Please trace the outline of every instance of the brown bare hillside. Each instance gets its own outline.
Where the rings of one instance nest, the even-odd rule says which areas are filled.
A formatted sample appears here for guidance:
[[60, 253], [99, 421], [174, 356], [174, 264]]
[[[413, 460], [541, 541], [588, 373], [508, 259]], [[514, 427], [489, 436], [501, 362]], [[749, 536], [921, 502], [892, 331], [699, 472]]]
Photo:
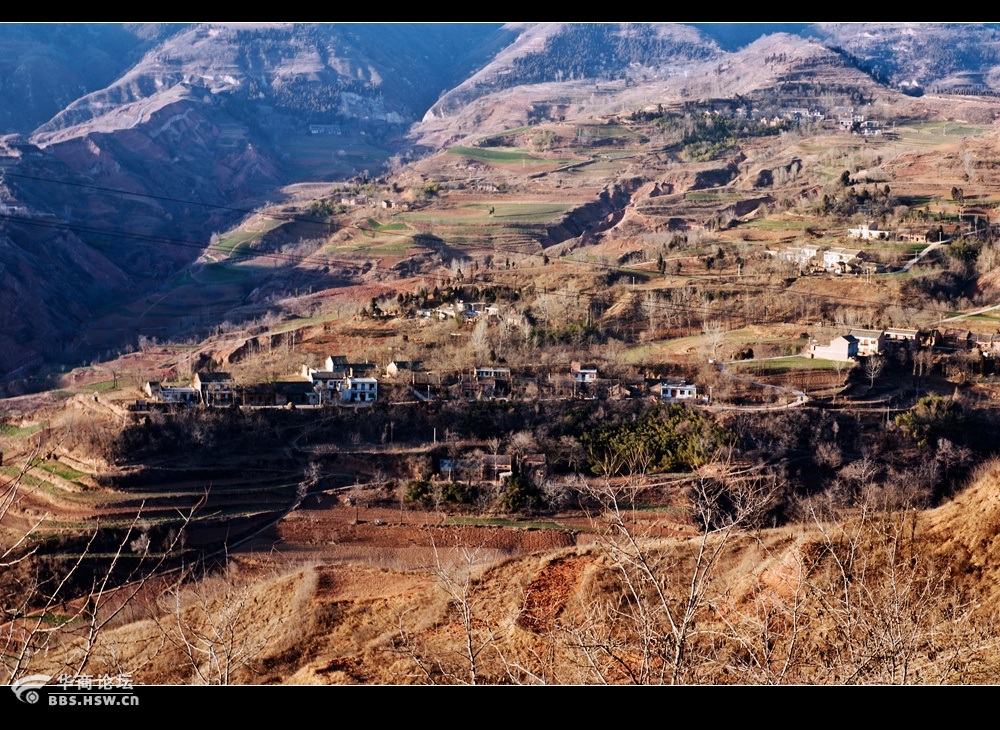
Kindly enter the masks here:
[[984, 603], [994, 604], [1000, 592], [1000, 549], [995, 538], [1000, 530], [1000, 462], [993, 460], [981, 465], [969, 487], [948, 503], [928, 512], [925, 516], [927, 534], [939, 543], [938, 550], [940, 555], [954, 561], [959, 570], [965, 573], [982, 590]]
[[[557, 684], [610, 683], [807, 683], [902, 682], [924, 684], [993, 682], [988, 638], [995, 627], [990, 611], [997, 585], [992, 542], [1000, 518], [997, 464], [982, 468], [968, 489], [946, 505], [926, 512], [897, 515], [875, 511], [836, 516], [817, 511], [796, 527], [670, 539], [645, 537], [655, 522], [594, 521], [593, 545], [560, 548], [535, 545], [500, 556], [489, 532], [442, 529], [430, 540], [428, 526], [407, 534], [432, 548], [409, 568], [378, 566], [381, 540], [377, 531], [354, 530], [352, 539], [370, 549], [342, 561], [326, 550], [239, 554], [229, 571], [176, 592], [165, 591], [150, 605], [151, 615], [103, 634], [89, 661], [95, 673], [119, 661], [135, 668], [136, 682], [163, 683], [213, 682], [319, 684], [535, 683]], [[301, 545], [309, 541], [305, 531], [312, 524], [315, 538], [329, 537], [331, 525], [306, 516], [293, 522]], [[218, 630], [233, 631], [228, 646], [203, 638]], [[645, 565], [659, 576], [657, 587], [643, 579]], [[853, 655], [883, 645], [876, 660]], [[689, 647], [682, 657], [671, 649], [681, 637]]]

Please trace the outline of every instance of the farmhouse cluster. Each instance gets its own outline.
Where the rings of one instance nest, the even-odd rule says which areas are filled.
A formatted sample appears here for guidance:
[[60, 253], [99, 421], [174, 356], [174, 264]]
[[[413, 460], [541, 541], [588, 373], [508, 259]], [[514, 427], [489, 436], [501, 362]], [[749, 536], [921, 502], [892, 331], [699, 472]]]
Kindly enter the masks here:
[[234, 406], [257, 407], [281, 407], [370, 404], [378, 400], [378, 379], [372, 376], [377, 366], [372, 363], [350, 363], [345, 355], [327, 357], [324, 370], [303, 366], [300, 377], [239, 386], [227, 372], [196, 373], [190, 385], [167, 385], [154, 381], [147, 382], [143, 389], [150, 401], [138, 401], [135, 408], [142, 410], [155, 404], [179, 406], [229, 407]]
[[[399, 399], [412, 402], [508, 400], [525, 397], [548, 397], [562, 399], [610, 399], [653, 397], [667, 402], [698, 401], [698, 387], [682, 378], [658, 377], [633, 383], [602, 377], [596, 365], [573, 362], [567, 371], [559, 373], [513, 373], [510, 368], [497, 366], [477, 366], [467, 371], [443, 373], [424, 369], [422, 362], [394, 360], [385, 367], [380, 376], [394, 384], [393, 392]], [[148, 399], [135, 402], [133, 410], [167, 409], [175, 407], [286, 407], [366, 406], [376, 403], [381, 396], [375, 363], [352, 363], [344, 356], [327, 357], [323, 370], [303, 365], [301, 373], [293, 378], [246, 385], [237, 384], [228, 372], [197, 372], [189, 385], [168, 385], [155, 381], [147, 381], [142, 389]]]
[[965, 329], [924, 330], [901, 328], [873, 329], [854, 328], [824, 344], [812, 340], [803, 354], [809, 357], [841, 361], [853, 361], [860, 357], [880, 356], [897, 348], [904, 347], [911, 349], [928, 348], [950, 352], [978, 350], [986, 359], [1000, 356], [1000, 333], [975, 333]]

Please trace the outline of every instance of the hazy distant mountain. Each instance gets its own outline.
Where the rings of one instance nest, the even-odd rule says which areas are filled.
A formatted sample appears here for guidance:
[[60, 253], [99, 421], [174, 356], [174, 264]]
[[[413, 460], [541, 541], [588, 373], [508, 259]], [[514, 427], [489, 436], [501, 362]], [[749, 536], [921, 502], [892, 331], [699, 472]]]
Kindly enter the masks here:
[[428, 110], [425, 119], [444, 116], [461, 109], [472, 101], [485, 95], [524, 85], [592, 79], [603, 80], [617, 79], [641, 69], [649, 79], [672, 74], [676, 68], [722, 55], [722, 51], [714, 42], [690, 26], [675, 24], [640, 24], [540, 23], [536, 24], [507, 24], [503, 30], [517, 34], [516, 40], [497, 53], [489, 64], [445, 94]]
[[277, 137], [287, 133], [286, 124], [303, 128], [308, 124], [406, 124], [420, 117], [443, 90], [460, 82], [493, 51], [490, 43], [500, 26], [493, 24], [295, 24], [291, 23], [196, 25], [168, 37], [108, 86], [76, 99], [35, 131], [32, 140], [44, 145], [95, 131], [108, 132], [135, 127], [149, 111], [185, 98], [207, 107], [220, 107], [245, 124], [259, 127]]
[[1, 133], [28, 133], [79, 98], [114, 82], [147, 51], [163, 41], [182, 26], [170, 24], [61, 23], [0, 23], [0, 127]]
[[995, 91], [1000, 90], [1000, 23], [820, 23], [811, 27], [808, 32], [827, 45], [839, 47], [858, 59], [863, 67], [892, 86], [908, 85], [923, 88], [939, 88], [943, 90], [974, 90], [982, 86]]

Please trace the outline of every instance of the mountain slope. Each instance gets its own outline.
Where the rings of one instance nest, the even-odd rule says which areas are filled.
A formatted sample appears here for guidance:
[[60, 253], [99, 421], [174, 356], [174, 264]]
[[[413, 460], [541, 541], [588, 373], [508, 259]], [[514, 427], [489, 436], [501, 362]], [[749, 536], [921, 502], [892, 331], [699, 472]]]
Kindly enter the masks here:
[[182, 26], [174, 24], [59, 23], [5, 23], [0, 29], [0, 88], [3, 102], [0, 106], [0, 132], [25, 134], [52, 117], [81, 96], [112, 83], [147, 51], [162, 42]]
[[275, 23], [271, 24], [204, 24], [186, 29], [164, 42], [115, 82], [76, 101], [34, 132], [32, 140], [42, 146], [94, 131], [111, 131], [129, 128], [142, 121], [149, 111], [180, 97], [195, 99], [211, 106], [218, 98], [248, 114], [259, 113], [296, 116], [295, 124], [364, 121], [403, 124], [420, 116], [441, 88], [459, 82], [478, 61], [477, 48], [482, 41], [488, 46], [496, 25], [320, 24]]

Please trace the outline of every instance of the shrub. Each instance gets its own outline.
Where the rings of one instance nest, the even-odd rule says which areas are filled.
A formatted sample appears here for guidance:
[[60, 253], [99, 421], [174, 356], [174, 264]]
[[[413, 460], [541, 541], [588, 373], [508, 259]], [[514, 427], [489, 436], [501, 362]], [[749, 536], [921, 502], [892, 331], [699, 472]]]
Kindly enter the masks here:
[[404, 493], [405, 500], [413, 502], [429, 502], [432, 496], [432, 489], [430, 481], [426, 479], [415, 479], [408, 482]]

